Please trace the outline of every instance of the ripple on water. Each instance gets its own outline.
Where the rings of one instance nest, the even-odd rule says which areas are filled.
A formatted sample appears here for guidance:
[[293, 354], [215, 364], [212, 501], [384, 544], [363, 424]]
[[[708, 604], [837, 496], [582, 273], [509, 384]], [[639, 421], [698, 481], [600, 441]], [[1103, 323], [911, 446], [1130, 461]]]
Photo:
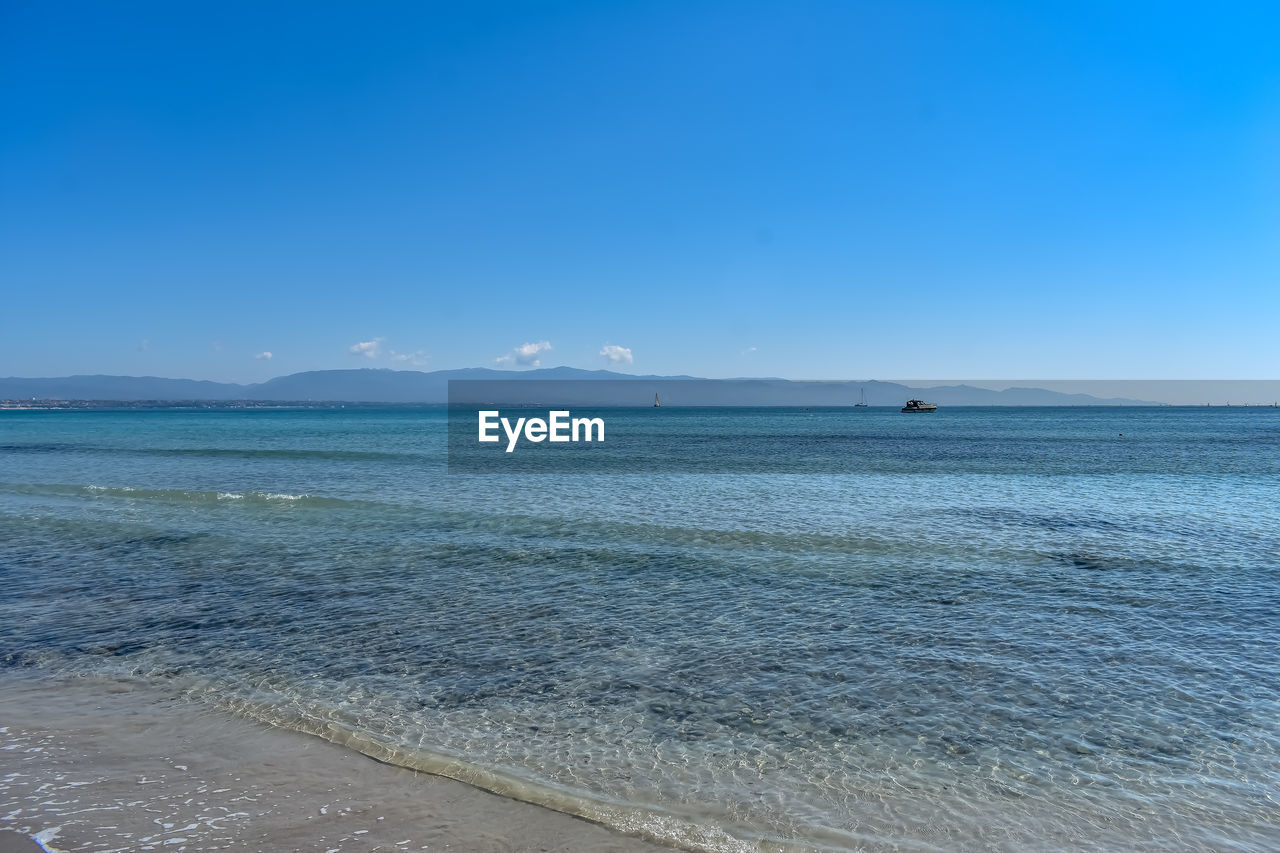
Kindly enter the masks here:
[[[1274, 795], [1280, 781], [1280, 601], [1274, 479], [1221, 476], [1042, 477], [939, 475], [925, 492], [890, 477], [447, 478], [437, 473], [398, 483], [383, 458], [317, 458], [261, 453], [252, 472], [229, 454], [185, 454], [181, 476], [170, 454], [134, 454], [80, 486], [51, 449], [46, 482], [0, 483], [0, 619], [14, 628], [0, 637], [4, 665], [139, 676], [263, 719], [620, 826], [714, 850], [763, 839], [840, 847], [1111, 849], [1217, 848], [1272, 849], [1280, 845]], [[389, 453], [410, 452], [408, 434], [391, 437]]]

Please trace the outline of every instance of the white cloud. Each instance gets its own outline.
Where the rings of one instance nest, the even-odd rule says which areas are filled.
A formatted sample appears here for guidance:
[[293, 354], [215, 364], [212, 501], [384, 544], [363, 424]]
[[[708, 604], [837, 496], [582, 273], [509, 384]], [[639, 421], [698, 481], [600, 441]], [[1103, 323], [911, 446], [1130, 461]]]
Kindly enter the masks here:
[[500, 365], [511, 365], [516, 364], [536, 367], [540, 366], [540, 354], [551, 349], [550, 343], [546, 340], [534, 343], [526, 343], [515, 348], [511, 353], [498, 357], [494, 362]]
[[394, 362], [407, 363], [416, 366], [422, 366], [427, 364], [429, 357], [424, 351], [418, 350], [412, 353], [399, 353], [392, 349], [389, 353], [390, 360]]
[[269, 360], [273, 358], [273, 353], [269, 351], [264, 351], [254, 355], [254, 359], [259, 360]]
[[376, 359], [380, 353], [381, 345], [384, 338], [378, 337], [369, 341], [359, 342], [349, 347], [349, 352], [354, 356], [372, 359]]
[[751, 346], [742, 351], [741, 355], [745, 356], [756, 352], [758, 348], [755, 346]]
[[616, 345], [605, 345], [601, 350], [599, 354], [612, 364], [633, 364], [633, 355], [631, 349]]

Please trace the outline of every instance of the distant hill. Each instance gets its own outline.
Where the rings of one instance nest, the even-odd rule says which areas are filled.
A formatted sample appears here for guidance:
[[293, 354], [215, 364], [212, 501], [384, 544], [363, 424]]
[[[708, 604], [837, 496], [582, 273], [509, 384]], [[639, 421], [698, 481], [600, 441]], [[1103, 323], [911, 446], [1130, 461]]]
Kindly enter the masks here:
[[[559, 367], [520, 371], [473, 368], [427, 372], [407, 370], [359, 369], [301, 372], [250, 385], [170, 378], [87, 375], [42, 379], [0, 378], [0, 399], [16, 400], [179, 401], [316, 401], [380, 403], [447, 403], [449, 380], [483, 380], [494, 384], [482, 387], [490, 401], [527, 401], [554, 397], [563, 402], [603, 405], [643, 405], [659, 392], [665, 405], [745, 405], [848, 406], [864, 391], [870, 406], [899, 405], [915, 395], [941, 405], [1152, 405], [1145, 401], [1063, 393], [1037, 388], [1009, 388], [999, 391], [964, 385], [917, 387], [882, 381], [793, 381], [777, 379], [709, 380], [686, 376], [639, 376], [608, 371]], [[582, 380], [606, 383], [601, 385], [577, 384]], [[552, 384], [531, 387], [532, 381]], [[634, 383], [646, 384], [642, 391]]]
[[248, 391], [257, 386], [197, 380], [100, 375], [78, 375], [69, 377], [38, 379], [8, 378], [0, 379], [0, 399], [118, 400], [122, 401], [145, 400], [224, 400], [245, 399]]

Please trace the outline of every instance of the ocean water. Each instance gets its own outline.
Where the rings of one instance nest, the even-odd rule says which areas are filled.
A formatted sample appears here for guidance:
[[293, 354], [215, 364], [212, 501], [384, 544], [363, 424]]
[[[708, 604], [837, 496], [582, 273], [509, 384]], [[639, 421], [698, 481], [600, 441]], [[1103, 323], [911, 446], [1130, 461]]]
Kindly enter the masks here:
[[618, 435], [643, 420], [655, 454], [674, 433], [704, 437], [706, 457], [731, 456], [733, 475], [658, 466], [649, 474], [449, 475], [443, 409], [0, 412], [0, 670], [132, 677], [271, 723], [320, 735], [395, 763], [426, 769], [693, 850], [1280, 849], [1280, 409], [950, 409], [919, 417], [888, 410], [623, 410], [607, 416]]

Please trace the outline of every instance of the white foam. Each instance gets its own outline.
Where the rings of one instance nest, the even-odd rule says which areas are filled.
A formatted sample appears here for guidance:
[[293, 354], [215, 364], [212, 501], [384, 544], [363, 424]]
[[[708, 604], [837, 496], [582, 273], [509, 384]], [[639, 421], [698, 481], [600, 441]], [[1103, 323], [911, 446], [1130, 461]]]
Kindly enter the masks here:
[[41, 848], [49, 853], [58, 853], [48, 845], [57, 837], [61, 829], [61, 825], [57, 825], [40, 831], [31, 836], [31, 839], [37, 843]]

